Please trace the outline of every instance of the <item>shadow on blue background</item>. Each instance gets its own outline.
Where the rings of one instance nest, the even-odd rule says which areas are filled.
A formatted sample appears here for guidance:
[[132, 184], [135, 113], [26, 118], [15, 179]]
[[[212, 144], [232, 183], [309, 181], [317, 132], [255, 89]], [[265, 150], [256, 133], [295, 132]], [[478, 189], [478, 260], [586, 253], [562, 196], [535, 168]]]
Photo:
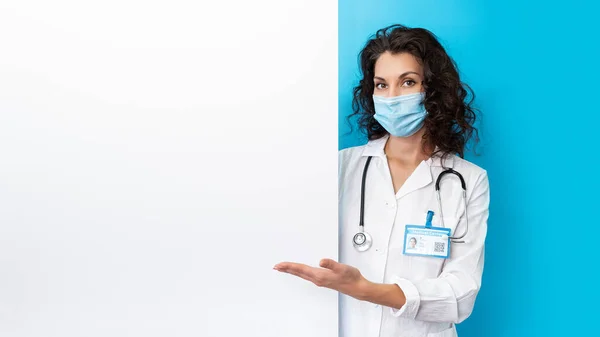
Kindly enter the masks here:
[[359, 78], [358, 54], [370, 35], [380, 28], [397, 23], [429, 29], [435, 34], [458, 64], [462, 79], [474, 89], [481, 114], [478, 125], [481, 141], [476, 149], [478, 154], [468, 153], [465, 158], [488, 170], [491, 186], [491, 204], [483, 285], [472, 316], [458, 327], [459, 336], [570, 336], [581, 335], [600, 336], [595, 326], [600, 284], [596, 276], [600, 243], [595, 230], [600, 224], [596, 210], [600, 205], [595, 146], [600, 132], [598, 103], [600, 74], [596, 65], [600, 58], [597, 19], [598, 7], [582, 1], [557, 2], [539, 1], [433, 1], [390, 1], [339, 0], [339, 66], [340, 148], [364, 144], [366, 138], [355, 129], [351, 134], [346, 119], [351, 112], [352, 89]]

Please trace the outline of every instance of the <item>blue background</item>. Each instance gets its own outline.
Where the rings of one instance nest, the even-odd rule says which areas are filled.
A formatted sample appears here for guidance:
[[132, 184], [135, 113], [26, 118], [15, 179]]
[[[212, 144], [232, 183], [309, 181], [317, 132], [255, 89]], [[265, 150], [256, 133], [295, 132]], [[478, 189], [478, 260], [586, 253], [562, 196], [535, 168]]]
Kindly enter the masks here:
[[572, 336], [580, 334], [600, 337], [600, 328], [595, 327], [600, 305], [598, 271], [600, 246], [598, 211], [600, 204], [596, 147], [600, 110], [598, 106], [599, 88], [598, 7], [590, 1], [551, 2], [547, 1], [432, 1], [393, 1], [339, 0], [339, 68], [340, 148], [364, 144], [365, 137], [356, 131], [349, 134], [346, 116], [351, 113], [352, 88], [357, 84], [359, 74], [358, 53], [370, 35], [379, 28], [396, 23], [426, 28], [435, 33], [457, 63], [463, 79], [474, 89], [481, 120], [479, 124], [481, 141], [476, 154], [468, 153], [466, 158], [488, 170], [491, 187], [491, 205], [483, 285], [474, 312], [468, 320], [458, 326], [460, 336]]

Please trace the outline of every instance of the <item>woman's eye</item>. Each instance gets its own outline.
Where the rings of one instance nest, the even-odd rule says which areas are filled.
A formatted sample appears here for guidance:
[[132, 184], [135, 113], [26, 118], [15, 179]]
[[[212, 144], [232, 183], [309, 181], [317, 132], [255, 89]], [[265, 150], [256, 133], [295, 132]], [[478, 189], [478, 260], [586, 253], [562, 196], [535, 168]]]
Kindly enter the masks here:
[[416, 84], [416, 82], [412, 80], [408, 80], [404, 82], [404, 86], [412, 86]]
[[385, 84], [381, 83], [377, 83], [379, 84], [376, 84], [376, 88], [380, 90], [386, 89], [385, 88]]

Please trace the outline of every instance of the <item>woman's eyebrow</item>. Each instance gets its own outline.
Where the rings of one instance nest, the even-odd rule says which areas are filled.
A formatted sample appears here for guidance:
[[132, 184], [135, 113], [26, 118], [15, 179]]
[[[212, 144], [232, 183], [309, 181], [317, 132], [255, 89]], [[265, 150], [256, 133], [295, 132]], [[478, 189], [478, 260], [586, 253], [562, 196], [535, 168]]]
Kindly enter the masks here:
[[[420, 74], [414, 71], [407, 71], [399, 76], [398, 78], [403, 78], [409, 75], [410, 74], [414, 74], [420, 76], [421, 76]], [[377, 80], [385, 81], [385, 79], [381, 77], [378, 76], [374, 76], [374, 79], [379, 79]]]
[[408, 71], [404, 73], [399, 76], [399, 78], [403, 78], [411, 74], [415, 74], [416, 75], [421, 76], [420, 74], [414, 71]]

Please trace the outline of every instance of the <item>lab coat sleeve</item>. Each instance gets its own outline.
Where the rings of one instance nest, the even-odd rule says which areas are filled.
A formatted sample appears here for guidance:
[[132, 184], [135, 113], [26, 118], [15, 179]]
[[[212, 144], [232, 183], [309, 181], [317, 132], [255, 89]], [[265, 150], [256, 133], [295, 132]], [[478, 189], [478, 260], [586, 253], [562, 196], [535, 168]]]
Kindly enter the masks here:
[[[477, 295], [480, 289], [484, 263], [484, 245], [487, 232], [487, 224], [489, 212], [489, 182], [485, 170], [478, 178], [468, 202], [468, 217], [469, 223], [468, 232], [463, 239], [465, 243], [452, 243], [451, 257], [446, 260], [441, 273], [437, 278], [413, 281], [395, 276], [391, 280], [405, 292], [406, 304], [398, 310], [390, 308], [393, 316], [408, 318], [421, 321], [459, 323], [469, 317], [473, 309]], [[464, 218], [459, 225], [464, 226]]]

